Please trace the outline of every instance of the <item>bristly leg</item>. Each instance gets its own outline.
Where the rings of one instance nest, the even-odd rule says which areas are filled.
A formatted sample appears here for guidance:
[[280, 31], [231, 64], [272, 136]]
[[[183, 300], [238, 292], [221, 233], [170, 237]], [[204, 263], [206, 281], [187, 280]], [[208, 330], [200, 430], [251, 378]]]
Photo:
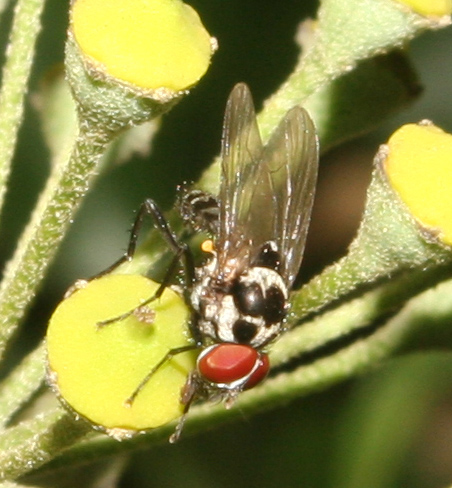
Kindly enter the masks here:
[[175, 356], [179, 354], [193, 350], [199, 348], [199, 344], [191, 344], [193, 345], [184, 346], [177, 348], [172, 349], [167, 352], [162, 358], [148, 373], [143, 379], [137, 387], [128, 398], [124, 402], [125, 406], [131, 407], [135, 399], [147, 383], [158, 370]]
[[[189, 298], [193, 283], [195, 272], [193, 256], [188, 246], [184, 242], [180, 242], [170, 227], [163, 214], [155, 202], [151, 199], [146, 199], [140, 207], [131, 230], [129, 242], [126, 253], [109, 267], [90, 279], [99, 278], [110, 273], [123, 264], [132, 260], [136, 249], [138, 237], [142, 227], [144, 219], [147, 215], [151, 217], [155, 227], [160, 233], [174, 253], [174, 256], [162, 282], [154, 295], [144, 302], [139, 305], [140, 307], [146, 305], [159, 298], [170, 284], [176, 273], [181, 260], [184, 267], [184, 296], [186, 303], [190, 303]], [[123, 320], [133, 314], [135, 309], [118, 316], [96, 323], [100, 328], [115, 322]]]

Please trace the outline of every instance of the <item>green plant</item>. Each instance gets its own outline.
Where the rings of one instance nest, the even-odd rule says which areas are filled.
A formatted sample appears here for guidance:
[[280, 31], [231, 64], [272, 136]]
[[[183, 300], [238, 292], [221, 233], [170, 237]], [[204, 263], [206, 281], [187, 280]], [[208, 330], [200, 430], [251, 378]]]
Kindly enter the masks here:
[[[361, 228], [346, 257], [322, 273], [293, 296], [293, 321], [305, 323], [285, 334], [271, 349], [272, 363], [277, 368], [343, 338], [350, 338], [350, 343], [308, 365], [297, 366], [268, 380], [265, 385], [242, 395], [235, 409], [225, 410], [223, 406], [205, 405], [193, 408], [187, 426], [188, 434], [239, 416], [273, 408], [294, 398], [320, 390], [373, 367], [379, 362], [400, 352], [422, 349], [435, 330], [434, 344], [451, 344], [447, 326], [452, 313], [449, 303], [450, 249], [431, 235], [426, 239], [408, 211], [388, 186], [382, 168], [377, 166], [369, 192], [368, 203]], [[264, 141], [287, 110], [298, 103], [308, 108], [316, 122], [323, 151], [376, 126], [395, 110], [413, 99], [418, 93], [418, 83], [402, 48], [420, 32], [447, 25], [450, 18], [420, 14], [393, 0], [356, 0], [350, 1], [326, 0], [320, 5], [318, 25], [304, 23], [300, 33], [302, 55], [283, 85], [267, 101], [258, 119]], [[51, 84], [53, 92], [47, 91], [48, 100], [41, 94], [42, 120], [51, 155], [52, 168], [48, 182], [12, 259], [7, 266], [0, 290], [0, 349], [3, 353], [18, 330], [63, 235], [73, 218], [79, 204], [94, 181], [94, 175], [111, 167], [112, 158], [131, 141], [124, 137], [102, 158], [113, 139], [127, 126], [141, 123], [155, 116], [155, 104], [124, 94], [121, 87], [105, 95], [136, 109], [132, 120], [115, 111], [103, 114], [95, 97], [84, 99], [71, 70], [69, 75], [78, 104], [79, 128], [75, 128], [74, 107], [58, 84]], [[44, 348], [41, 344], [6, 376], [0, 390], [0, 409], [4, 430], [0, 439], [0, 467], [5, 480], [17, 479], [42, 466], [41, 476], [61, 467], [80, 464], [96, 456], [103, 457], [162, 442], [174, 427], [170, 425], [122, 443], [92, 433], [86, 423], [79, 422], [59, 405], [20, 422], [13, 421], [18, 411], [29, 403], [42, 384], [45, 373]], [[15, 143], [22, 116], [23, 103], [44, 1], [19, 0], [15, 11], [0, 97], [0, 116], [1, 192], [5, 192]], [[126, 270], [132, 273], [142, 273], [161, 255], [161, 244], [153, 246], [153, 235]], [[215, 192], [218, 178], [217, 160], [200, 178], [199, 187]], [[79, 53], [69, 39], [67, 55], [70, 70], [77, 64]], [[171, 108], [173, 100], [164, 99], [157, 109], [158, 113]], [[437, 290], [424, 291], [443, 281]], [[360, 333], [363, 340], [351, 340]]]

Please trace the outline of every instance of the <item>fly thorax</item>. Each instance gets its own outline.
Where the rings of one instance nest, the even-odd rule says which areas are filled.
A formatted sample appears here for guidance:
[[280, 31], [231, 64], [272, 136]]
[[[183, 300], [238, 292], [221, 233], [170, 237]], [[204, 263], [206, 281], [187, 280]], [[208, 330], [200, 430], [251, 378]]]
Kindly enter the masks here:
[[192, 296], [192, 304], [199, 314], [199, 326], [202, 333], [217, 342], [225, 342], [245, 344], [258, 348], [268, 343], [281, 332], [288, 307], [288, 293], [287, 288], [281, 276], [274, 270], [258, 266], [250, 268], [239, 276], [231, 283], [218, 283], [209, 273], [209, 269], [204, 269], [203, 275], [198, 283], [194, 288]]

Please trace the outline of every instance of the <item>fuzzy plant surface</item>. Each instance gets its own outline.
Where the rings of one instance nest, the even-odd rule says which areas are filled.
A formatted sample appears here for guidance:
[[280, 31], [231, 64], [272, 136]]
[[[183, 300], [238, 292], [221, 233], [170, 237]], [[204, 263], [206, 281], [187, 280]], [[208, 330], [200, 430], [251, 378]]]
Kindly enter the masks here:
[[[222, 425], [272, 411], [277, 419], [301, 398], [318, 395], [356, 376], [368, 377], [387, 412], [403, 412], [420, 430], [424, 412], [448, 385], [452, 363], [446, 352], [452, 347], [452, 229], [451, 224], [452, 136], [426, 119], [402, 126], [377, 151], [360, 226], [346, 253], [292, 294], [287, 331], [268, 348], [273, 371], [262, 384], [241, 394], [232, 408], [208, 402], [192, 406], [179, 444], [169, 447], [165, 445], [182, 411], [178, 394], [195, 360], [191, 352], [136, 395], [139, 416], [126, 414], [115, 404], [158, 363], [165, 350], [191, 343], [186, 331], [187, 311], [180, 296], [164, 294], [156, 309], [143, 308], [140, 318], [128, 317], [118, 326], [97, 330], [86, 326], [122, 314], [147, 298], [155, 285], [143, 277], [151, 268], [157, 274], [168, 265], [167, 247], [157, 232], [151, 230], [137, 248], [134, 259], [95, 281], [77, 281], [50, 320], [51, 311], [36, 313], [36, 304], [55, 259], [84, 200], [95, 194], [104, 178], [119, 167], [134, 171], [133, 157], [150, 158], [150, 146], [160, 158], [166, 124], [177, 121], [175, 127], [194, 126], [200, 142], [204, 125], [177, 112], [217, 79], [226, 78], [236, 68], [234, 82], [247, 80], [263, 61], [270, 80], [276, 72], [257, 118], [264, 144], [287, 111], [297, 105], [305, 107], [315, 122], [321, 153], [372, 130], [420, 96], [420, 82], [408, 56], [410, 41], [425, 32], [446, 28], [452, 22], [450, 1], [323, 0], [307, 14], [304, 2], [291, 2], [290, 16], [280, 4], [281, 23], [292, 21], [298, 32], [286, 34], [294, 54], [283, 73], [265, 61], [272, 33], [257, 22], [248, 41], [255, 51], [238, 70], [232, 43], [209, 26], [228, 25], [218, 32], [239, 31], [252, 6], [238, 2], [230, 17], [220, 8], [193, 1], [198, 11], [178, 0], [144, 0], [124, 1], [74, 0], [67, 6], [69, 22], [64, 49], [65, 77], [57, 67], [33, 84], [34, 69], [40, 58], [39, 35], [52, 27], [51, 0], [0, 1], [1, 24], [9, 29], [4, 57], [0, 98], [0, 202], [8, 210], [8, 193], [15, 182], [13, 163], [21, 129], [30, 116], [41, 133], [44, 161], [37, 161], [30, 155], [26, 165], [44, 165], [48, 174], [28, 219], [5, 265], [0, 286], [0, 422], [0, 486], [102, 487], [107, 486], [164, 486], [168, 479], [176, 486], [231, 486], [230, 473], [207, 471], [203, 475], [193, 467], [174, 469], [165, 482], [156, 471], [161, 459], [172, 458], [175, 465], [199, 466], [197, 438], [228, 439]], [[357, 486], [409, 486], [395, 474], [412, 436], [376, 415], [366, 393], [367, 384], [349, 397], [362, 400], [366, 414], [345, 415], [340, 434], [351, 439], [344, 449], [337, 443], [334, 456], [326, 452], [331, 475], [315, 482], [279, 471], [278, 483], [287, 486]], [[243, 456], [264, 473], [283, 452], [292, 428], [275, 432], [270, 421], [259, 442], [240, 440]], [[220, 146], [220, 137], [202, 168], [179, 173], [200, 189], [217, 194], [220, 174], [220, 159], [212, 155]], [[423, 372], [415, 379], [431, 384], [432, 393], [421, 397], [406, 363], [391, 377], [386, 365], [409, 354], [419, 356]], [[125, 456], [149, 448], [149, 484], [133, 484]], [[29, 333], [40, 314], [50, 324], [47, 342], [44, 331]], [[200, 105], [206, 126], [214, 118], [208, 96]], [[91, 370], [70, 365], [91, 354], [97, 359]], [[353, 435], [353, 418], [365, 431], [361, 445]], [[295, 460], [306, 455], [306, 448], [296, 445], [289, 453]], [[173, 166], [161, 170], [165, 181], [174, 182]], [[379, 474], [372, 479], [375, 469], [365, 451], [381, 463]], [[409, 383], [408, 400], [399, 396], [399, 386]], [[175, 229], [181, 227], [174, 210], [167, 215]], [[429, 354], [439, 348], [447, 351], [429, 361]], [[276, 486], [262, 474], [259, 485]], [[150, 341], [150, 326], [162, 331]], [[378, 366], [389, 383], [375, 376]], [[440, 481], [452, 484], [452, 471]], [[157, 177], [150, 188], [165, 186]], [[62, 300], [65, 289], [52, 290]], [[160, 398], [163, 407], [149, 407]], [[253, 485], [243, 476], [243, 486]], [[23, 170], [32, 179], [32, 168]]]

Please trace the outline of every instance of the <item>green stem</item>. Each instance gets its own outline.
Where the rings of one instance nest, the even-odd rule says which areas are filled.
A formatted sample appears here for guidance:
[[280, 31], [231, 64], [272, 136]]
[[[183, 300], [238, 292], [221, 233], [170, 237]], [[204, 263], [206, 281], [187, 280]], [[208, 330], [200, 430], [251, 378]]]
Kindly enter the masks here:
[[[46, 0], [18, 0], [15, 11], [14, 20], [7, 53], [7, 59], [3, 69], [3, 82], [0, 94], [0, 209], [2, 205], [6, 189], [6, 183], [10, 173], [11, 163], [17, 138], [18, 130], [23, 116], [24, 100], [31, 69], [36, 41], [41, 28], [40, 18]], [[0, 5], [0, 9], [5, 7]]]
[[396, 314], [407, 302], [446, 279], [451, 279], [452, 271], [449, 266], [439, 266], [428, 270], [418, 269], [403, 273], [397, 277], [356, 298], [340, 305], [309, 322], [293, 328], [285, 334], [272, 346], [271, 353], [272, 364], [276, 366], [304, 354], [313, 352], [326, 345], [330, 344], [334, 341], [351, 335], [371, 325], [380, 323], [387, 318]]
[[318, 25], [314, 33], [312, 48], [300, 58], [299, 63], [282, 87], [266, 102], [264, 109], [259, 116], [259, 124], [263, 138], [267, 139], [272, 129], [290, 108], [299, 104], [322, 87], [355, 68], [360, 61], [391, 50], [408, 41], [421, 31], [433, 25], [428, 20], [400, 6], [395, 0], [350, 0], [346, 2], [335, 0], [322, 0], [318, 15]]
[[25, 312], [35, 295], [38, 286], [83, 197], [86, 193], [92, 176], [109, 140], [108, 135], [96, 133], [94, 129], [85, 124], [80, 130], [71, 155], [68, 161], [54, 167], [45, 190], [40, 199], [30, 222], [20, 240], [14, 257], [8, 264], [0, 289], [0, 356], [4, 353], [7, 342], [16, 329]]
[[35, 393], [39, 389], [43, 382], [45, 371], [45, 346], [42, 344], [27, 356], [0, 385], [0, 424], [5, 425], [11, 418]]
[[24, 422], [4, 433], [0, 438], [0, 480], [13, 480], [42, 465], [54, 457], [65, 448], [71, 445], [85, 435], [90, 429], [86, 423], [81, 422], [75, 423], [73, 417], [61, 407], [44, 415], [40, 415], [30, 421]]
[[2, 15], [11, 2], [11, 0], [0, 0], [0, 16]]

